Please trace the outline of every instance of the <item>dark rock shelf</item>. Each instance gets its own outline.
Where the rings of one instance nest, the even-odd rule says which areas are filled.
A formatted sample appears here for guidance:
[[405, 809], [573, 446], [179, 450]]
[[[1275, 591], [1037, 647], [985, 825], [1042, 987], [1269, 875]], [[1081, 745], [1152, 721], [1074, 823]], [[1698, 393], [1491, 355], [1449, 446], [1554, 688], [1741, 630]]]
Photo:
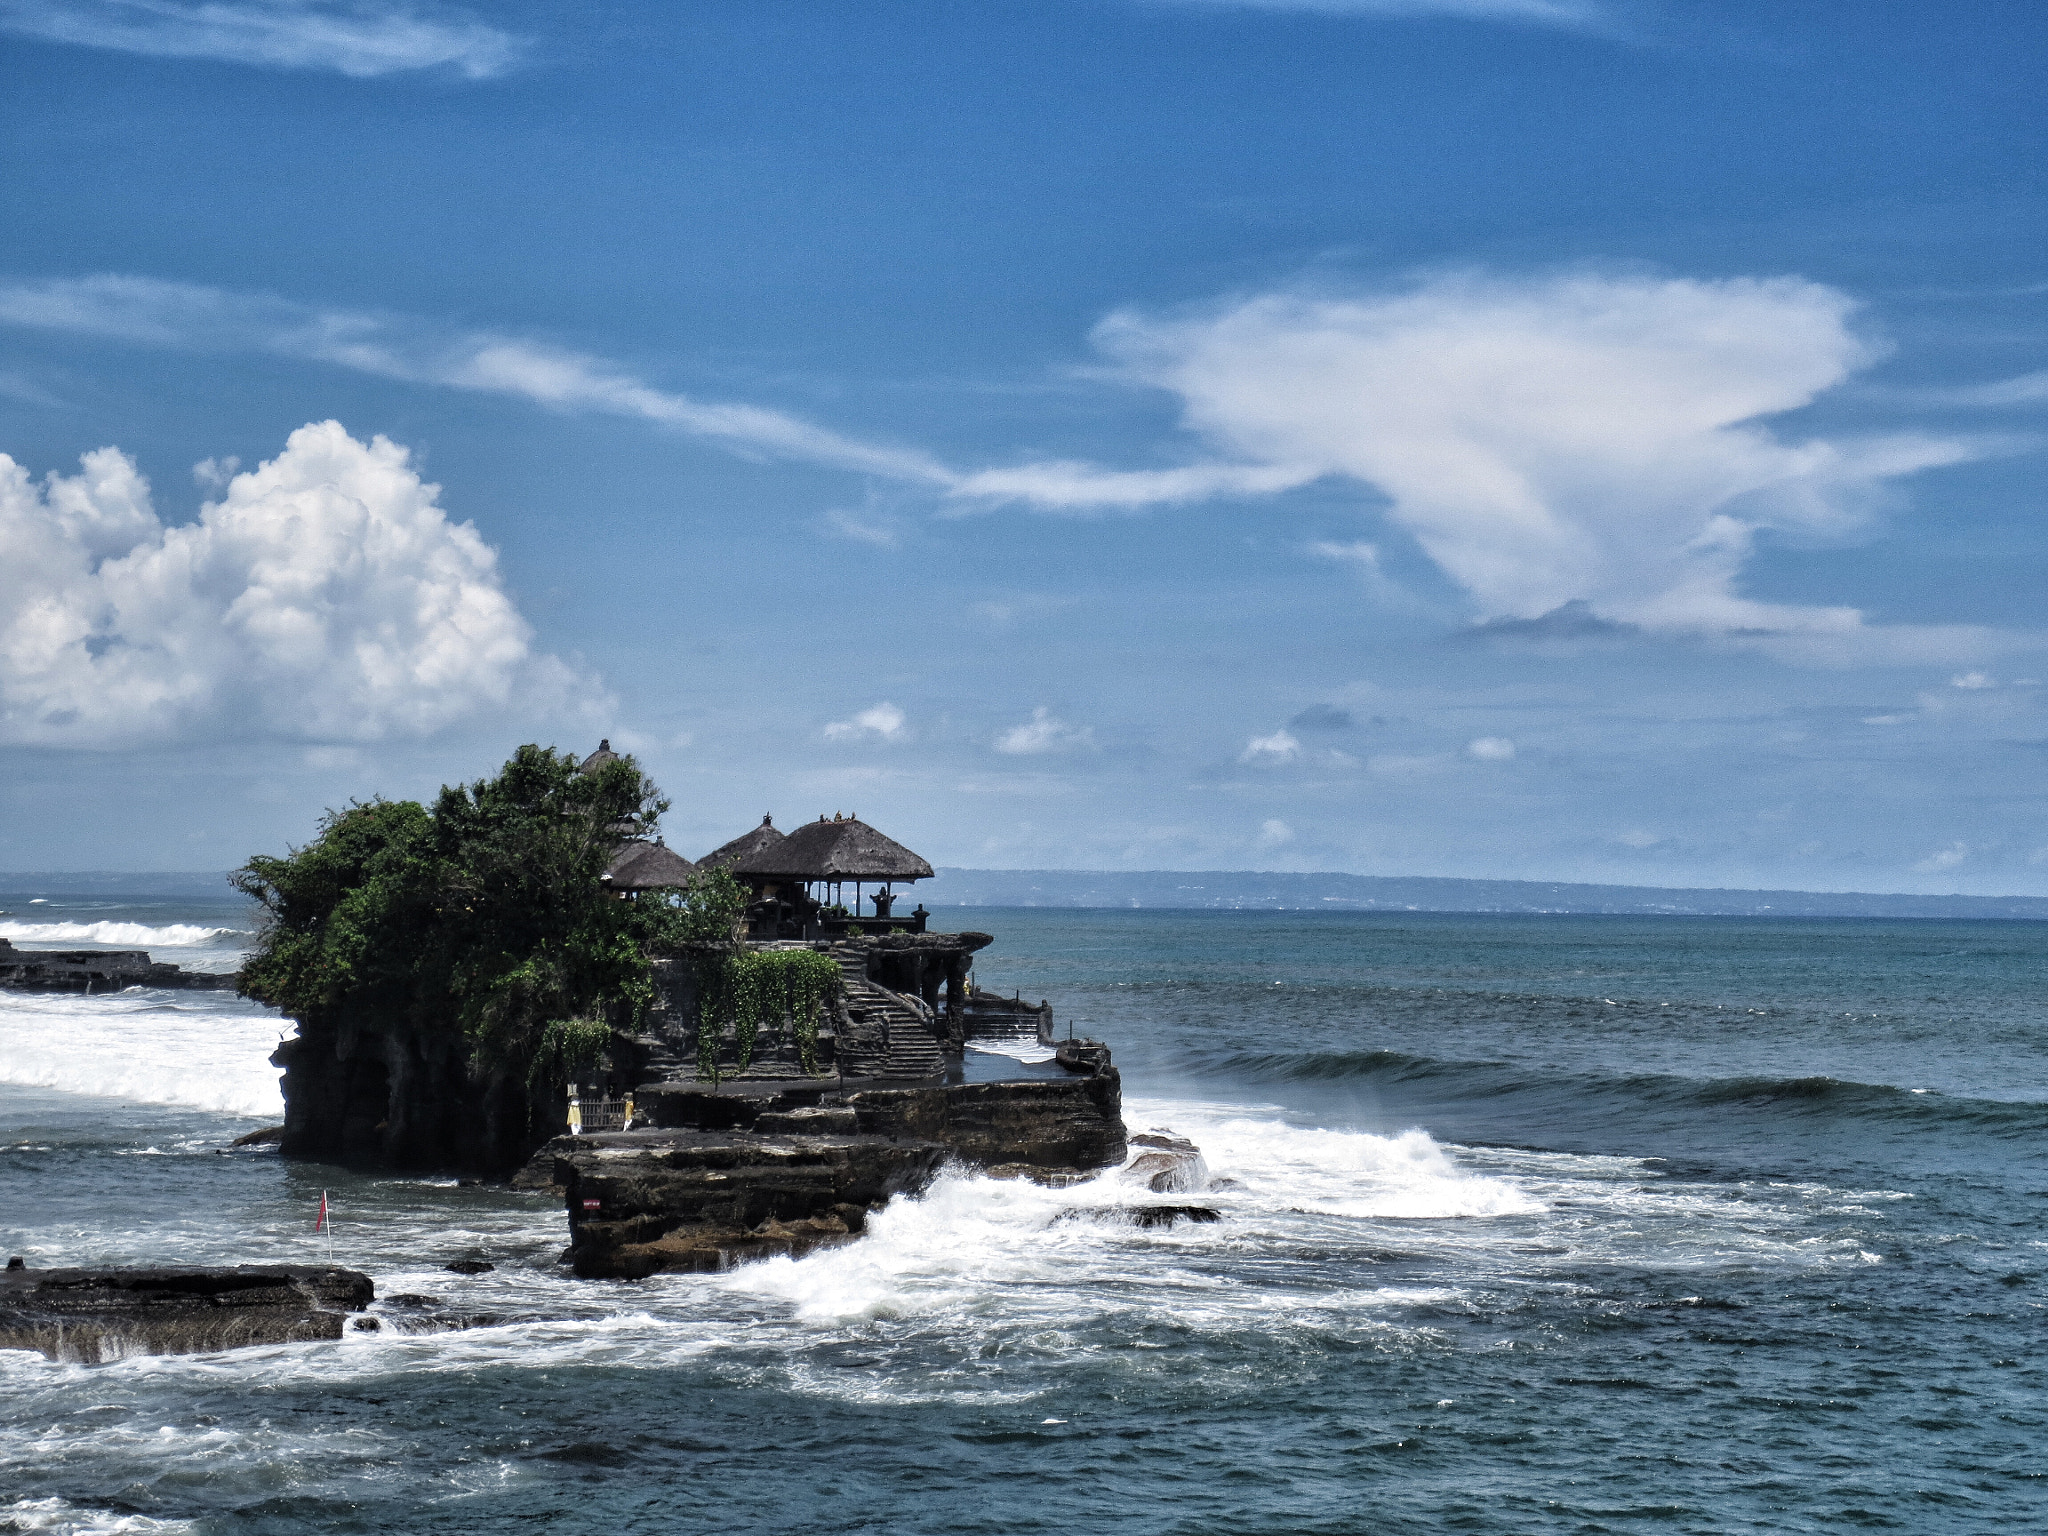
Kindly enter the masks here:
[[371, 1278], [354, 1270], [315, 1266], [281, 1265], [183, 1268], [43, 1269], [10, 1267], [0, 1274], [0, 1349], [38, 1350], [50, 1359], [95, 1364], [132, 1355], [201, 1353], [244, 1346], [341, 1338], [347, 1316], [366, 1307], [375, 1297]]
[[15, 948], [10, 941], [0, 937], [0, 986], [23, 990], [93, 993], [115, 992], [133, 986], [183, 990], [232, 990], [238, 981], [235, 973], [189, 972], [173, 964], [152, 961], [146, 951], [81, 950], [59, 951], [26, 951]]

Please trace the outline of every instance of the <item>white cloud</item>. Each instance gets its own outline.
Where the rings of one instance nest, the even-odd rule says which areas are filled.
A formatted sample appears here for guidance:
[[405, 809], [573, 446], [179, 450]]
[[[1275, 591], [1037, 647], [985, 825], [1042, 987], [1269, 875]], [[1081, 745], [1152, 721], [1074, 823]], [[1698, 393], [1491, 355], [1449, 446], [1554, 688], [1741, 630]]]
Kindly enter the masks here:
[[[1131, 509], [1224, 496], [1270, 496], [1332, 476], [1373, 488], [1389, 501], [1385, 514], [1465, 591], [1477, 616], [1501, 633], [1568, 615], [1578, 629], [1708, 636], [1804, 662], [1968, 665], [2035, 640], [1971, 626], [1872, 626], [1857, 609], [1760, 602], [1742, 595], [1739, 579], [1760, 535], [1773, 530], [1813, 543], [1854, 534], [1902, 476], [1995, 451], [1988, 441], [1914, 435], [1789, 439], [1765, 426], [1868, 366], [1882, 350], [1850, 328], [1855, 304], [1840, 291], [1796, 278], [1701, 280], [1579, 273], [1523, 278], [1445, 274], [1372, 294], [1278, 291], [1171, 318], [1126, 311], [1105, 319], [1094, 338], [1129, 383], [1178, 395], [1185, 425], [1209, 445], [1209, 462], [1130, 472], [1059, 460], [960, 472], [923, 451], [859, 441], [770, 407], [706, 401], [656, 387], [606, 359], [493, 332], [451, 332], [401, 317], [318, 309], [268, 297], [118, 275], [0, 285], [0, 321], [177, 348], [249, 350], [315, 361], [409, 382], [512, 396], [555, 409], [612, 413], [703, 437], [745, 457], [803, 460], [923, 488], [965, 508], [1014, 502], [1057, 513]], [[1376, 581], [1377, 547], [1364, 541], [1313, 546]], [[847, 514], [826, 520], [840, 535], [878, 542], [894, 530]]]
[[1660, 836], [1641, 829], [1633, 829], [1617, 834], [1614, 840], [1622, 845], [1635, 849], [1645, 849], [1655, 846], [1664, 840]]
[[365, 445], [331, 420], [298, 429], [277, 458], [234, 478], [193, 524], [166, 527], [156, 518], [147, 483], [127, 457], [112, 447], [84, 455], [82, 474], [34, 483], [20, 465], [0, 454], [0, 566], [11, 578], [0, 589], [0, 740], [95, 746], [226, 731], [341, 743], [423, 734], [478, 713], [562, 693], [568, 669], [530, 649], [530, 630], [501, 586], [494, 553], [469, 523], [451, 523], [400, 447], [379, 436]]
[[1242, 764], [1270, 765], [1298, 762], [1302, 755], [1302, 745], [1294, 735], [1283, 728], [1269, 736], [1250, 739], [1239, 760]]
[[1092, 728], [1073, 726], [1053, 716], [1047, 707], [1034, 708], [1031, 719], [1000, 734], [993, 745], [998, 752], [1015, 755], [1040, 755], [1085, 748], [1094, 745]]
[[1285, 821], [1275, 818], [1262, 821], [1257, 844], [1262, 849], [1271, 849], [1283, 846], [1294, 841], [1296, 833]]
[[2048, 370], [2041, 370], [2003, 380], [1977, 385], [1896, 390], [1886, 391], [1890, 395], [1930, 405], [1994, 408], [2048, 404]]
[[827, 532], [839, 538], [880, 548], [895, 548], [900, 542], [900, 530], [893, 522], [880, 520], [866, 520], [845, 509], [831, 509], [823, 514], [823, 523]]
[[1956, 841], [1922, 859], [1913, 866], [1916, 871], [1924, 873], [1936, 873], [1951, 870], [1965, 862], [1971, 850], [1965, 842]]
[[1468, 755], [1480, 761], [1497, 762], [1511, 760], [1516, 754], [1516, 746], [1512, 740], [1501, 737], [1482, 737], [1471, 740], [1466, 749]]
[[889, 702], [883, 701], [854, 715], [851, 720], [828, 723], [822, 733], [829, 739], [841, 740], [858, 739], [872, 736], [885, 740], [896, 740], [905, 730], [906, 716], [901, 709]]
[[407, 382], [512, 396], [560, 410], [586, 410], [638, 419], [719, 442], [741, 454], [799, 459], [908, 482], [950, 488], [959, 478], [927, 455], [861, 443], [775, 410], [750, 405], [702, 401], [653, 387], [605, 359], [490, 332], [451, 333], [405, 317], [315, 308], [272, 297], [121, 275], [0, 285], [0, 322], [111, 338], [147, 346], [258, 352], [320, 362]]
[[1981, 671], [1971, 671], [1953, 676], [1950, 681], [1951, 686], [1957, 689], [1975, 691], [1995, 688], [1997, 684], [1989, 675]]
[[208, 59], [282, 69], [332, 70], [358, 79], [444, 66], [472, 79], [490, 78], [515, 66], [525, 50], [525, 41], [461, 11], [440, 7], [434, 16], [400, 5], [319, 0], [0, 0], [0, 30], [44, 40], [159, 57]]
[[1357, 565], [1368, 573], [1377, 574], [1380, 567], [1379, 550], [1374, 543], [1362, 541], [1317, 541], [1310, 544], [1309, 552], [1317, 557], [1334, 562]]
[[194, 481], [204, 489], [218, 491], [226, 487], [240, 467], [239, 456], [230, 455], [223, 458], [210, 457], [195, 464], [192, 470]]
[[1530, 23], [1580, 29], [1606, 22], [1609, 8], [1592, 0], [1177, 0], [1177, 3], [1199, 5], [1211, 8], [1251, 9], [1381, 17], [1436, 17]]
[[1738, 596], [1734, 582], [1762, 528], [1826, 537], [1858, 526], [1885, 480], [1973, 455], [1963, 442], [1919, 437], [1782, 442], [1760, 420], [1802, 406], [1879, 355], [1849, 328], [1854, 304], [1838, 291], [1795, 279], [1709, 281], [1578, 274], [1522, 280], [1466, 275], [1435, 277], [1405, 291], [1345, 298], [1297, 291], [1260, 295], [1205, 314], [1166, 320], [1126, 311], [1098, 327], [1097, 342], [1135, 378], [1179, 394], [1190, 426], [1233, 457], [1291, 471], [1298, 480], [1341, 474], [1372, 485], [1391, 498], [1390, 517], [1471, 594], [1484, 618], [1532, 619], [1579, 600], [1607, 619], [1659, 629], [1840, 631], [1861, 625], [1856, 611], [1761, 604]]

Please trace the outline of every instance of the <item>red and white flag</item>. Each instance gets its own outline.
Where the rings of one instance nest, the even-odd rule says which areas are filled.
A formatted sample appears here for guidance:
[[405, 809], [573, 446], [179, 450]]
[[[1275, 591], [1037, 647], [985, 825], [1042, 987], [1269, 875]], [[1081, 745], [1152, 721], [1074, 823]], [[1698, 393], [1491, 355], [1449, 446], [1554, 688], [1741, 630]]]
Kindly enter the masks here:
[[328, 1229], [328, 1204], [327, 1191], [323, 1189], [320, 1199], [315, 1227], [316, 1234]]

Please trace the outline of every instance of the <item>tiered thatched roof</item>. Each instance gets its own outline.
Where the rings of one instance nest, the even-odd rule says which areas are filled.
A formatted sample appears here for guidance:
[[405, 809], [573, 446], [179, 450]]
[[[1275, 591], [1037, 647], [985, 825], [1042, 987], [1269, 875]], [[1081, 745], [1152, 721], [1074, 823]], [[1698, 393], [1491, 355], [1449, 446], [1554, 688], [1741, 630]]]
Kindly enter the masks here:
[[587, 774], [593, 772], [609, 763], [619, 761], [619, 754], [613, 752], [607, 738], [600, 741], [600, 747], [580, 764], [578, 772]]
[[724, 844], [698, 861], [699, 867], [705, 869], [727, 868], [736, 871], [751, 871], [753, 864], [768, 850], [783, 841], [784, 834], [772, 826], [772, 817], [764, 815], [761, 825]]
[[666, 847], [663, 843], [634, 840], [622, 845], [602, 879], [607, 887], [615, 891], [629, 891], [679, 888], [685, 885], [698, 867]]
[[872, 882], [913, 881], [934, 876], [933, 868], [925, 859], [856, 818], [821, 819], [808, 823], [760, 850], [743, 864], [733, 866], [734, 874], [791, 880], [845, 882]]

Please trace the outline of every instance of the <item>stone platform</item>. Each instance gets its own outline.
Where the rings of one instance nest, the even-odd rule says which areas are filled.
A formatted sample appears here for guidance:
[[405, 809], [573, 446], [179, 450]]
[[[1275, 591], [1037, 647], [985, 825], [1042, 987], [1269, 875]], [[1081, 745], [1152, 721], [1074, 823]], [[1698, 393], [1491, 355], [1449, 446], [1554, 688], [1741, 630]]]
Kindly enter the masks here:
[[582, 1277], [635, 1279], [662, 1271], [720, 1270], [754, 1258], [802, 1253], [858, 1235], [867, 1214], [898, 1194], [920, 1191], [951, 1161], [1003, 1176], [1069, 1181], [1121, 1162], [1127, 1149], [1118, 1074], [1111, 1068], [1091, 1076], [927, 1085], [848, 1082], [828, 1086], [655, 1084], [637, 1090], [636, 1107], [654, 1127], [557, 1138], [538, 1151], [514, 1183], [563, 1191], [571, 1228], [570, 1262]]

